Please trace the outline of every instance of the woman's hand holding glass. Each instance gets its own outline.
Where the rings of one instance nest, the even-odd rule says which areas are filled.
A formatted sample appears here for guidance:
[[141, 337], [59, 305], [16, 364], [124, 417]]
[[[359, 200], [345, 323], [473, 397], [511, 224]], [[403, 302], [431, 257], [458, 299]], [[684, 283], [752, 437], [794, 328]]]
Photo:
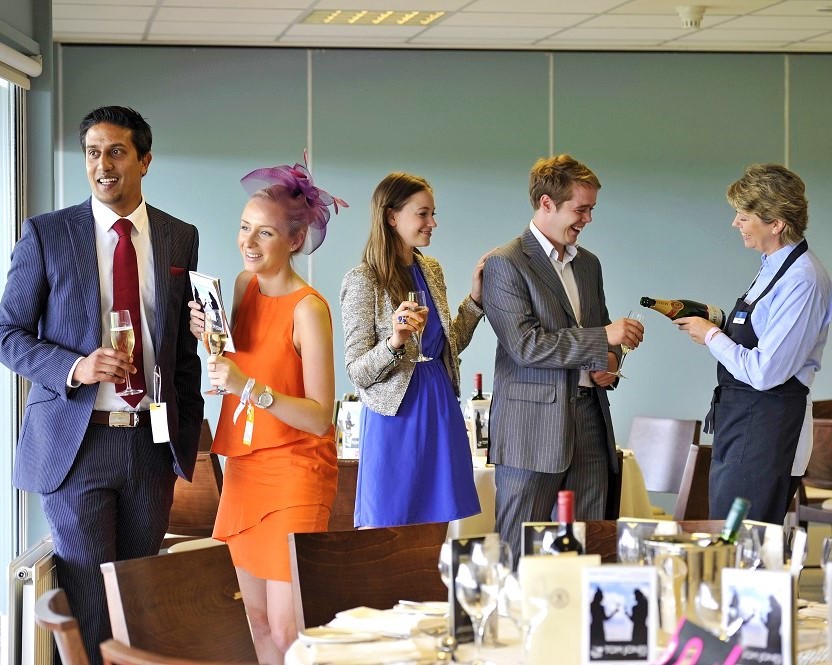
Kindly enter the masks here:
[[424, 327], [427, 317], [427, 308], [420, 310], [417, 302], [412, 300], [404, 300], [394, 312], [392, 316], [392, 323], [393, 333], [390, 338], [390, 345], [394, 348], [399, 348], [403, 347], [407, 340], [416, 335], [420, 335]]

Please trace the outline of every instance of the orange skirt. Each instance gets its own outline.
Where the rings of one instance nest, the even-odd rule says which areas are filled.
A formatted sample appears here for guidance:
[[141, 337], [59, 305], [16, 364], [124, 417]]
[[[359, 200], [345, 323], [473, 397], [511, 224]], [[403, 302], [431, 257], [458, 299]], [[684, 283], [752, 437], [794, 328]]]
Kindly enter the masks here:
[[305, 440], [281, 446], [256, 450], [248, 455], [226, 458], [222, 493], [213, 536], [228, 543], [234, 564], [259, 578], [290, 582], [288, 533], [326, 531], [337, 484], [337, 463], [334, 443], [330, 440], [311, 437]]

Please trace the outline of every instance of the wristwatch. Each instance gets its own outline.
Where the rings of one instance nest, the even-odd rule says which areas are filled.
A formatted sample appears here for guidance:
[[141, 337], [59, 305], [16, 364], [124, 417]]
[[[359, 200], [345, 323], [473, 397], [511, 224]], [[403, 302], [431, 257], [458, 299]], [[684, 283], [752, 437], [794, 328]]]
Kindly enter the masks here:
[[266, 386], [263, 392], [259, 395], [254, 405], [260, 408], [263, 409], [269, 408], [273, 403], [274, 399], [272, 390], [270, 387]]

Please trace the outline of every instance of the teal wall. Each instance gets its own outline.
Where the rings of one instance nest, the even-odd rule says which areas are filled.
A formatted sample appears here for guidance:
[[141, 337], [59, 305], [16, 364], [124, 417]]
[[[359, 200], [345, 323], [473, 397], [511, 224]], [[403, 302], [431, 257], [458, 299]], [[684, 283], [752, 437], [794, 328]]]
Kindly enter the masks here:
[[[408, 170], [426, 177], [435, 187], [439, 227], [429, 251], [443, 263], [451, 302], [459, 302], [470, 287], [471, 270], [481, 254], [519, 234], [532, 216], [526, 193], [528, 168], [553, 145], [557, 152], [568, 151], [595, 169], [603, 184], [593, 222], [582, 235], [582, 243], [601, 257], [611, 317], [625, 316], [642, 295], [695, 298], [729, 308], [754, 276], [760, 257], [743, 247], [723, 194], [750, 161], [786, 161], [806, 179], [812, 214], [808, 238], [815, 251], [832, 267], [832, 229], [829, 224], [832, 138], [826, 122], [832, 111], [832, 55], [678, 54], [315, 50], [65, 46], [61, 50], [63, 135], [59, 139], [64, 205], [75, 203], [89, 195], [74, 127], [86, 111], [100, 104], [131, 104], [147, 116], [154, 129], [154, 159], [144, 185], [148, 201], [200, 226], [202, 271], [219, 275], [227, 289], [241, 266], [234, 235], [245, 196], [236, 181], [250, 169], [299, 159], [304, 146], [309, 146], [317, 182], [352, 206], [331, 220], [328, 239], [310, 262], [301, 257], [297, 266], [331, 302], [336, 328], [336, 359], [343, 353], [338, 296], [342, 274], [358, 262], [368, 231], [368, 200], [377, 182], [391, 170]], [[625, 442], [633, 414], [703, 418], [714, 382], [714, 361], [663, 318], [648, 311], [646, 342], [625, 364], [627, 379], [611, 397], [618, 441]], [[484, 321], [461, 360], [466, 392], [474, 372], [481, 370], [490, 389], [496, 339]], [[825, 370], [815, 383], [815, 398], [832, 396], [832, 371]], [[336, 361], [338, 393], [351, 390], [341, 360]], [[208, 397], [210, 419], [215, 420], [219, 405]]]

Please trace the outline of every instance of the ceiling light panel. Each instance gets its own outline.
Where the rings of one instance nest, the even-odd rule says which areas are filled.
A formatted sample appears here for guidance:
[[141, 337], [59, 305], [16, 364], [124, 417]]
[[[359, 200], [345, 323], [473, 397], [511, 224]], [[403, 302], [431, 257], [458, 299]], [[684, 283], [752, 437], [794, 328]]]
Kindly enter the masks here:
[[343, 9], [316, 9], [309, 13], [301, 22], [302, 24], [321, 25], [351, 25], [418, 26], [428, 26], [433, 24], [445, 15], [445, 11], [431, 11], [409, 10], [399, 11], [389, 10]]

